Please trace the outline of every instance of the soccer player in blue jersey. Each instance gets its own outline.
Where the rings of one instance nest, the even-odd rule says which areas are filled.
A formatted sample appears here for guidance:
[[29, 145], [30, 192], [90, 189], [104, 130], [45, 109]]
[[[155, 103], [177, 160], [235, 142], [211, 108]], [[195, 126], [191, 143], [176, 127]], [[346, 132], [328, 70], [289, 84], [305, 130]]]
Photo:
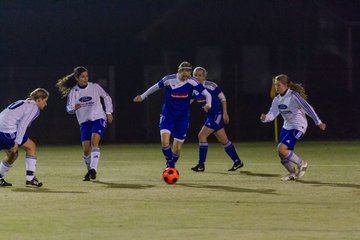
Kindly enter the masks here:
[[[213, 133], [221, 144], [223, 144], [225, 151], [233, 161], [233, 166], [227, 171], [234, 171], [244, 166], [243, 162], [241, 160], [238, 155], [232, 142], [228, 138], [224, 128], [224, 124], [229, 124], [229, 117], [227, 111], [227, 104], [225, 96], [216, 83], [206, 80], [207, 72], [205, 68], [201, 67], [196, 67], [193, 72], [193, 77], [197, 78], [200, 82], [211, 95], [212, 97], [212, 107], [206, 114], [206, 121], [198, 135], [199, 143], [199, 159], [198, 164], [191, 169], [197, 172], [201, 172], [205, 171], [205, 163], [208, 150], [208, 145], [207, 138]], [[204, 103], [204, 97], [194, 90], [194, 94], [197, 101], [202, 104]]]
[[[178, 68], [178, 73], [173, 74], [166, 76], [142, 94], [135, 97], [133, 102], [142, 102], [147, 97], [160, 89], [165, 88], [165, 100], [160, 119], [160, 133], [161, 137], [162, 151], [165, 157], [167, 167], [174, 167], [179, 158], [181, 149], [186, 137], [186, 134], [189, 126], [190, 106], [193, 91], [195, 90], [205, 96], [206, 100], [206, 103], [203, 109], [208, 112], [211, 108], [211, 94], [201, 85], [197, 79], [191, 77], [191, 73], [192, 67], [190, 63], [185, 61], [180, 64]], [[170, 142], [170, 136], [172, 135], [174, 139], [173, 144], [173, 149], [171, 149]]]
[[[107, 123], [111, 124], [113, 120], [112, 114], [113, 110], [112, 99], [104, 90], [101, 86], [96, 83], [89, 82], [88, 70], [84, 67], [80, 66], [74, 69], [73, 73], [70, 74], [59, 80], [56, 85], [65, 98], [67, 95], [67, 102], [66, 109], [69, 114], [76, 114], [77, 119], [80, 126], [81, 139], [83, 150], [83, 159], [87, 168], [87, 172], [82, 181], [89, 181], [92, 179], [96, 179], [97, 170], [100, 159], [100, 141], [106, 127]], [[101, 102], [101, 98], [104, 99], [105, 113]]]
[[292, 83], [287, 75], [282, 74], [274, 77], [275, 85], [275, 89], [278, 94], [273, 100], [271, 107], [267, 114], [261, 114], [260, 119], [262, 123], [273, 121], [280, 113], [284, 120], [283, 126], [279, 135], [278, 149], [278, 153], [282, 164], [289, 173], [281, 179], [285, 181], [297, 180], [303, 176], [308, 167], [308, 163], [297, 156], [294, 152], [295, 144], [302, 138], [306, 131], [308, 125], [306, 115], [310, 116], [314, 122], [321, 130], [325, 130], [326, 124], [321, 121], [311, 105], [306, 101], [307, 97], [305, 90], [300, 84]]
[[31, 92], [28, 99], [24, 100], [19, 100], [11, 104], [0, 113], [0, 150], [4, 150], [6, 153], [6, 157], [0, 162], [0, 186], [4, 187], [7, 186], [12, 186], [12, 184], [5, 181], [4, 177], [13, 165], [18, 156], [18, 148], [20, 147], [24, 149], [26, 153], [25, 159], [26, 161], [26, 186], [37, 187], [41, 187], [43, 184], [35, 177], [37, 159], [36, 154], [36, 144], [29, 138], [25, 134], [27, 129], [31, 124], [39, 115], [41, 110], [43, 110], [47, 105], [47, 101], [49, 96], [49, 92], [42, 88], [38, 88]]

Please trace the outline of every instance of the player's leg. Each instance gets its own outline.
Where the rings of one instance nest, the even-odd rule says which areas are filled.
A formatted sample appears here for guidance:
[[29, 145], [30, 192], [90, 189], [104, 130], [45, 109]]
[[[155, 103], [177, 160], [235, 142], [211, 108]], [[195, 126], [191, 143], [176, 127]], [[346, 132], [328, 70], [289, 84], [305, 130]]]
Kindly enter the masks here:
[[[299, 174], [301, 171], [300, 178], [304, 175], [307, 168], [307, 163], [301, 159], [294, 153], [294, 149], [295, 145], [299, 139], [303, 136], [303, 133], [297, 130], [288, 130], [282, 129], [280, 133], [278, 148], [278, 153], [281, 160], [282, 165], [286, 168], [289, 173], [288, 175], [282, 178], [282, 180], [295, 180], [299, 178]], [[295, 165], [300, 170], [296, 173]]]
[[83, 152], [83, 157], [82, 157], [87, 169], [86, 173], [84, 176], [83, 181], [90, 181], [90, 177], [89, 173], [91, 160], [91, 134], [92, 122], [90, 121], [89, 121], [82, 123], [80, 126], [81, 140]]
[[165, 158], [166, 162], [166, 166], [169, 167], [169, 163], [170, 163], [172, 159], [172, 155], [173, 155], [170, 143], [171, 131], [172, 131], [174, 127], [174, 123], [172, 117], [161, 114], [159, 124], [161, 140], [162, 152]]
[[237, 153], [235, 147], [231, 141], [228, 138], [224, 128], [220, 128], [222, 129], [217, 130], [214, 134], [220, 143], [223, 144], [225, 152], [226, 152], [228, 156], [232, 159], [233, 163], [233, 166], [227, 171], [234, 171], [244, 166], [243, 162], [242, 162]]
[[43, 184], [37, 179], [35, 175], [36, 171], [36, 165], [37, 161], [36, 152], [36, 145], [29, 137], [26, 142], [20, 146], [25, 150], [26, 154], [26, 185], [29, 186], [41, 187]]
[[187, 131], [189, 126], [189, 117], [187, 116], [183, 116], [183, 117], [174, 121], [174, 127], [172, 133], [174, 138], [173, 147], [173, 152], [171, 161], [169, 163], [169, 167], [175, 167], [175, 166], [177, 162], [180, 157], [180, 153], [184, 142], [186, 138]]
[[166, 130], [167, 129], [163, 129], [160, 131], [161, 135], [161, 140], [162, 152], [165, 158], [166, 162], [166, 166], [169, 167], [169, 162], [171, 161], [173, 153], [170, 145], [170, 138], [171, 134], [170, 131]]
[[90, 164], [90, 168], [88, 172], [91, 179], [96, 179], [96, 174], [97, 172], [101, 154], [100, 153], [100, 141], [106, 127], [106, 121], [103, 119], [99, 119], [94, 121], [92, 126], [91, 133], [91, 154], [90, 152], [91, 159]]
[[172, 159], [169, 163], [169, 167], [175, 168], [175, 166], [180, 156], [180, 154], [183, 144], [185, 140], [186, 139], [179, 139], [174, 137], [173, 146], [173, 152]]
[[198, 164], [190, 169], [197, 172], [201, 172], [205, 171], [205, 163], [208, 150], [208, 144], [207, 140], [208, 136], [212, 134], [214, 131], [213, 129], [209, 128], [204, 125], [198, 134], [199, 146], [199, 157]]
[[18, 152], [14, 153], [7, 149], [3, 149], [6, 153], [6, 154], [5, 158], [1, 161], [0, 166], [0, 187], [11, 186], [12, 186], [12, 184], [5, 181], [4, 178], [6, 174], [10, 169], [17, 158], [18, 156]]

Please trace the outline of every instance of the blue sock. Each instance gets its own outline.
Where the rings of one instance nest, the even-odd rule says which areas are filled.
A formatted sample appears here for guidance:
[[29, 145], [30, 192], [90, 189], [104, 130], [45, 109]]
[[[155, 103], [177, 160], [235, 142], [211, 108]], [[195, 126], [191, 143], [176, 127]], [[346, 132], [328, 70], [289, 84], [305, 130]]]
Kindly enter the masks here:
[[178, 161], [179, 157], [179, 155], [178, 155], [174, 153], [173, 152], [171, 161], [168, 162], [168, 167], [173, 168], [175, 168], [176, 162]]
[[241, 161], [236, 151], [234, 146], [231, 141], [229, 141], [224, 145], [224, 149], [225, 151], [233, 161], [234, 163], [237, 162], [241, 162]]
[[208, 148], [208, 143], [206, 142], [199, 142], [199, 165], [203, 165], [205, 164]]
[[162, 147], [162, 150], [163, 154], [165, 157], [167, 165], [169, 164], [169, 163], [172, 159], [172, 151], [170, 145], [166, 146], [168, 147]]

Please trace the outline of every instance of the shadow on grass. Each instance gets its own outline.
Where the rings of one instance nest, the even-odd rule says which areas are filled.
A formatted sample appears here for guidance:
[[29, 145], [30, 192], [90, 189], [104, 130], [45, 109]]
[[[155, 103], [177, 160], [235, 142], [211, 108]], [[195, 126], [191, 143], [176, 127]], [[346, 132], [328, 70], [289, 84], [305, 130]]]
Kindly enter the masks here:
[[310, 181], [302, 180], [298, 180], [296, 181], [303, 184], [308, 184], [316, 186], [314, 187], [328, 186], [333, 187], [350, 188], [360, 189], [360, 185], [359, 184], [355, 184], [339, 183], [333, 183], [317, 181]]
[[177, 185], [180, 185], [186, 187], [193, 188], [210, 189], [224, 191], [230, 192], [253, 193], [266, 194], [270, 194], [277, 195], [277, 193], [275, 191], [275, 189], [254, 189], [242, 188], [226, 186], [209, 185], [199, 184], [193, 184], [181, 183], [177, 183]]
[[27, 187], [25, 188], [16, 188], [12, 189], [12, 191], [17, 192], [34, 193], [64, 193], [79, 194], [83, 194], [88, 192], [78, 191], [63, 191], [53, 190], [46, 188], [35, 188]]
[[138, 184], [134, 184], [116, 183], [109, 182], [97, 181], [93, 181], [93, 183], [105, 185], [109, 188], [116, 188], [133, 189], [145, 189], [155, 187], [155, 185]]
[[277, 174], [273, 174], [259, 173], [255, 173], [248, 171], [242, 171], [239, 173], [244, 174], [250, 176], [266, 177], [275, 177], [277, 178], [282, 176], [283, 175]]
[[277, 174], [272, 174], [260, 173], [256, 173], [248, 171], [239, 171], [237, 172], [206, 172], [202, 174], [204, 174], [208, 173], [211, 174], [228, 175], [236, 173], [250, 176], [265, 177], [280, 177], [283, 175]]

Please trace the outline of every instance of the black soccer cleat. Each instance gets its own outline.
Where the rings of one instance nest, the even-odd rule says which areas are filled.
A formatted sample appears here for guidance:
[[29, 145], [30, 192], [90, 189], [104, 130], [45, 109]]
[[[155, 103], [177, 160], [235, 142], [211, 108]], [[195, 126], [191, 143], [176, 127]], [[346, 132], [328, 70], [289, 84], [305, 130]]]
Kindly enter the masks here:
[[39, 187], [43, 186], [43, 183], [39, 181], [35, 176], [31, 181], [26, 181], [26, 186], [33, 187]]
[[94, 169], [90, 169], [88, 172], [90, 179], [94, 179], [92, 180], [96, 179], [96, 170]]
[[84, 181], [90, 181], [90, 176], [89, 172], [87, 172], [84, 177], [83, 180]]
[[240, 168], [244, 166], [243, 162], [239, 161], [237, 161], [233, 164], [232, 168], [228, 169], [228, 171], [235, 171]]
[[10, 183], [6, 182], [3, 178], [0, 178], [0, 187], [12, 186], [12, 183]]
[[195, 171], [196, 172], [204, 172], [205, 170], [205, 165], [197, 164], [197, 165], [191, 168], [191, 170]]

